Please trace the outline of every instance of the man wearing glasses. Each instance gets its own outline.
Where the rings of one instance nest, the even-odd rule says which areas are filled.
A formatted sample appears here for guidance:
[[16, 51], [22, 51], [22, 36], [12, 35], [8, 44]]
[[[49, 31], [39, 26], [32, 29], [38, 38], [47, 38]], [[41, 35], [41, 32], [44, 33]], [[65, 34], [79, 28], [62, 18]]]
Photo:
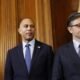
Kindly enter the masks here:
[[62, 46], [57, 50], [54, 62], [53, 71], [52, 76], [52, 80], [80, 80], [80, 13], [75, 12], [73, 13], [68, 17], [67, 26], [68, 31], [72, 34], [72, 41], [71, 42], [66, 44]]

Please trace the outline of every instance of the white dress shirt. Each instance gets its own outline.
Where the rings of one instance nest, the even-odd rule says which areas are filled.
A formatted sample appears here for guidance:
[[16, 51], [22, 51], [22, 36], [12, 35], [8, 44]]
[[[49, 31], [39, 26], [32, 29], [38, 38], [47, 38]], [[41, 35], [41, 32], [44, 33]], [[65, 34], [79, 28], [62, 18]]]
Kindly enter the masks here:
[[30, 44], [30, 48], [31, 58], [32, 59], [34, 49], [35, 39], [34, 39], [28, 43], [24, 42], [22, 42], [23, 46], [23, 55], [25, 59], [26, 46], [28, 44]]
[[77, 53], [78, 55], [79, 53], [79, 48], [80, 42], [74, 39], [73, 40], [74, 47]]

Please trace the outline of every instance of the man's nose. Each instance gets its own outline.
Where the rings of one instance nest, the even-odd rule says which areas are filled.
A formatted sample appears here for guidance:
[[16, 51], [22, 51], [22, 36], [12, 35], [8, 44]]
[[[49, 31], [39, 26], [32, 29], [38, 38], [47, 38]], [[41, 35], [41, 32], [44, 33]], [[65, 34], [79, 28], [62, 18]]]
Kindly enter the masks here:
[[32, 26], [28, 25], [27, 29], [31, 29], [31, 27]]

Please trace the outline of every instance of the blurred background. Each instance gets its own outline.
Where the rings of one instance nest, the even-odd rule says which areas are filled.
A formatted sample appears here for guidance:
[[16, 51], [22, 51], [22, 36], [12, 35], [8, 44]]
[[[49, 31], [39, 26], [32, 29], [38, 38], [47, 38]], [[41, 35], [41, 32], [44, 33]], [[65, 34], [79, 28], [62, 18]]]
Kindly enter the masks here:
[[36, 36], [35, 34], [36, 39], [37, 39], [50, 45], [53, 47], [54, 51], [59, 47], [64, 44], [70, 41], [71, 40], [71, 36], [68, 32], [66, 28], [66, 23], [67, 17], [71, 14], [69, 13], [75, 12], [79, 12], [80, 10], [80, 1], [78, 0], [0, 0], [0, 80], [3, 80], [4, 70], [5, 61], [7, 52], [7, 50], [13, 47], [19, 43], [20, 43], [21, 39], [19, 35], [17, 30], [19, 25], [20, 20], [24, 18], [29, 17], [33, 19], [35, 23], [36, 27]]

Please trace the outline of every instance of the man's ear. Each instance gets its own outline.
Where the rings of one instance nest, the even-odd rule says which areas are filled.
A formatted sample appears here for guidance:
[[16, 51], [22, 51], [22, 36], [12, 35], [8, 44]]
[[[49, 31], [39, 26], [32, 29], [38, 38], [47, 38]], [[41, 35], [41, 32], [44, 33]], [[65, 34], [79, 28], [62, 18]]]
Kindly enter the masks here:
[[72, 27], [67, 27], [67, 30], [70, 32], [68, 33], [72, 33]]
[[18, 29], [18, 33], [21, 34], [21, 31], [19, 27]]

